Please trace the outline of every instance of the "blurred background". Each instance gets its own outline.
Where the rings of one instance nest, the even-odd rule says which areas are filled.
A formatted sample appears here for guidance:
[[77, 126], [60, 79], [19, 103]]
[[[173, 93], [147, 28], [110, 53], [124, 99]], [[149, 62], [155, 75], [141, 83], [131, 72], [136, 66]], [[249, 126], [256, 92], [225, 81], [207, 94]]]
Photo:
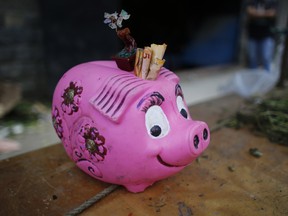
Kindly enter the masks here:
[[[124, 9], [131, 15], [130, 19], [123, 22], [123, 26], [129, 28], [139, 47], [148, 46], [152, 43], [167, 44], [165, 67], [179, 74], [183, 71], [190, 73], [201, 68], [225, 66], [230, 65], [237, 67], [246, 65], [245, 46], [245, 16], [243, 16], [244, 0], [223, 0], [191, 1], [187, 0], [179, 1], [153, 1], [149, 0], [137, 2], [130, 0], [87, 0], [83, 1], [73, 0], [0, 0], [0, 99], [0, 139], [13, 135], [22, 134], [26, 127], [21, 124], [14, 124], [20, 119], [29, 125], [30, 122], [41, 117], [45, 123], [49, 118], [50, 106], [54, 89], [61, 76], [72, 67], [80, 63], [97, 60], [109, 59], [123, 47], [122, 41], [120, 41], [115, 32], [104, 23], [104, 12], [112, 13], [119, 12]], [[288, 0], [279, 0], [280, 4], [277, 25], [280, 29], [287, 27]], [[37, 138], [37, 147], [41, 141], [46, 145], [54, 141], [42, 137], [37, 135], [39, 130], [36, 134], [32, 132], [28, 136]], [[14, 126], [7, 129], [7, 121]], [[18, 140], [23, 141], [24, 137], [17, 137]], [[279, 42], [283, 35], [279, 34]], [[47, 132], [46, 127], [42, 129]]]
[[[131, 15], [130, 19], [124, 21], [123, 25], [129, 27], [132, 35], [136, 40], [138, 47], [143, 47], [152, 43], [166, 43], [168, 47], [165, 54], [166, 61], [165, 66], [175, 71], [179, 69], [200, 67], [223, 64], [245, 64], [245, 57], [244, 53], [245, 45], [243, 30], [245, 23], [243, 12], [244, 1], [240, 0], [202, 1], [190, 1], [186, 0], [179, 2], [155, 1], [147, 0], [138, 4], [131, 0], [112, 0], [106, 1], [102, 0], [87, 0], [80, 3], [76, 0], [51, 0], [47, 1], [41, 0], [0, 0], [0, 79], [20, 82], [23, 96], [30, 97], [51, 98], [55, 86], [62, 74], [75, 65], [83, 62], [101, 59], [108, 59], [122, 48], [123, 44], [117, 37], [114, 31], [104, 24], [104, 12], [112, 13], [124, 9]], [[278, 21], [278, 27], [286, 26], [288, 6], [286, 0], [280, 0], [281, 4]]]

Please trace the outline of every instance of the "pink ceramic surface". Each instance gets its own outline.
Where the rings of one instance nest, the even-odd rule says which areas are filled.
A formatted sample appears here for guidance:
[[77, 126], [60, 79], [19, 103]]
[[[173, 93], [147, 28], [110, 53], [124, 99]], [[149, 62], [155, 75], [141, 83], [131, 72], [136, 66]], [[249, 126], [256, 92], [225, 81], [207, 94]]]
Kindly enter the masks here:
[[157, 80], [152, 81], [139, 78], [132, 73], [118, 69], [114, 61], [95, 61], [81, 64], [74, 67], [64, 74], [55, 89], [53, 98], [52, 111], [53, 125], [57, 134], [61, 140], [69, 157], [76, 163], [78, 167], [91, 176], [102, 181], [125, 186], [127, 190], [135, 193], [143, 191], [155, 182], [170, 176], [180, 171], [200, 155], [207, 147], [210, 141], [210, 134], [208, 126], [205, 122], [193, 120], [190, 115], [180, 86], [178, 76], [164, 67], [161, 70]]

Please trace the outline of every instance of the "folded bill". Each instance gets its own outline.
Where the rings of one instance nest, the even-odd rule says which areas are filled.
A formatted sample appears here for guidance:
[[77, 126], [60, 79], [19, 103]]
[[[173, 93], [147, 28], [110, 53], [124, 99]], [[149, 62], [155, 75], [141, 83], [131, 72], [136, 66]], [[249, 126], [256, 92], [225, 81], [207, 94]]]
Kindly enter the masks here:
[[143, 79], [153, 80], [157, 79], [159, 72], [161, 68], [164, 64], [165, 63], [165, 59], [163, 59], [167, 46], [165, 43], [158, 45], [160, 44], [156, 44], [152, 43], [150, 47], [144, 47], [144, 49], [140, 48], [137, 48], [135, 64], [134, 70], [134, 74], [138, 77], [139, 77]]

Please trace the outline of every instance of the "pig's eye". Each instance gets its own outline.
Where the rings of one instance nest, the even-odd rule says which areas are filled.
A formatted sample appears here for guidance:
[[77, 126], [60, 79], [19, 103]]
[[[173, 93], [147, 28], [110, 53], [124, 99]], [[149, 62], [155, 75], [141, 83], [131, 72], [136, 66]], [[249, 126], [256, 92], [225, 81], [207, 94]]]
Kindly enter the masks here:
[[185, 105], [182, 97], [181, 96], [177, 96], [176, 103], [177, 103], [177, 107], [180, 113], [184, 118], [188, 119], [188, 111]]
[[145, 122], [147, 131], [149, 135], [153, 138], [161, 138], [167, 135], [170, 129], [170, 126], [167, 118], [161, 107], [157, 105], [153, 105], [155, 106], [151, 106], [147, 111], [145, 115]]

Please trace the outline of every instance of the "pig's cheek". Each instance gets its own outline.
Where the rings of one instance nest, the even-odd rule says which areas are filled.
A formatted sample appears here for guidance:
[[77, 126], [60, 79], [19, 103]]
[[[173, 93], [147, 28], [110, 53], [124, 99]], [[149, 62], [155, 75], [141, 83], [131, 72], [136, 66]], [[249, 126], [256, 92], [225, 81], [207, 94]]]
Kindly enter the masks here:
[[156, 141], [156, 144], [154, 140], [153, 142], [148, 142], [147, 150], [146, 153], [148, 157], [155, 157], [155, 158], [159, 155], [162, 150], [162, 146], [157, 143]]

